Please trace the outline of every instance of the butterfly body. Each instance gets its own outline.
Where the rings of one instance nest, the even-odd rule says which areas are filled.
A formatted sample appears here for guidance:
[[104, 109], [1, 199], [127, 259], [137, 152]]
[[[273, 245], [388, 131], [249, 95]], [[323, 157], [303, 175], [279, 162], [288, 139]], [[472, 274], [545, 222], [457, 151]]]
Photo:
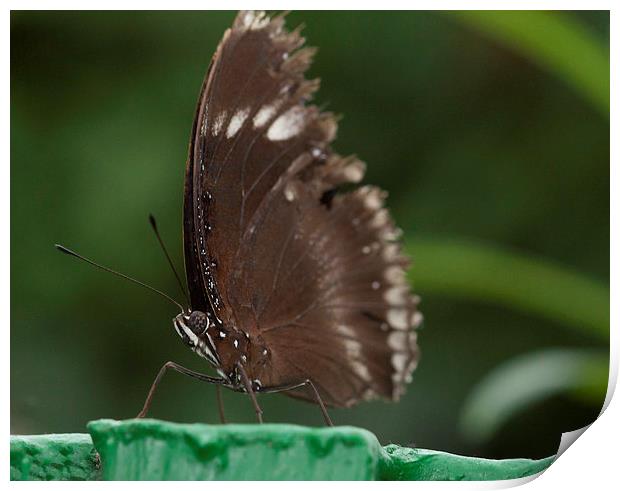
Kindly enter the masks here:
[[263, 13], [241, 12], [218, 46], [202, 86], [193, 125], [186, 171], [184, 209], [184, 253], [191, 308], [174, 319], [175, 328], [186, 344], [213, 365], [221, 377], [221, 384], [234, 390], [264, 392], [292, 389], [289, 395], [315, 401], [315, 395], [302, 385], [310, 383], [328, 405], [347, 406], [378, 397], [397, 399], [402, 393], [419, 358], [415, 330], [421, 322], [417, 297], [411, 294], [403, 273], [408, 264], [397, 243], [399, 232], [384, 206], [385, 193], [369, 185], [344, 193], [340, 187], [357, 183], [364, 177], [365, 165], [355, 157], [341, 157], [329, 148], [338, 128], [334, 116], [308, 103], [319, 82], [303, 78], [315, 50], [304, 46], [298, 30], [287, 32], [282, 15], [271, 19]]

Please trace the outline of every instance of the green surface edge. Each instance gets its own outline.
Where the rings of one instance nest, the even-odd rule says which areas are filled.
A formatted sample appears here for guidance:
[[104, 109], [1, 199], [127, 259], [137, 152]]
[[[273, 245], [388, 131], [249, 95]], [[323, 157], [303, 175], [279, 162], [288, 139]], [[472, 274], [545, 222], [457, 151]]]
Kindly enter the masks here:
[[[242, 440], [248, 437], [267, 436], [274, 431], [280, 431], [280, 439], [284, 431], [317, 437], [321, 435], [336, 435], [340, 438], [350, 438], [353, 444], [366, 445], [370, 454], [377, 448], [377, 455], [368, 455], [367, 461], [369, 468], [365, 478], [383, 480], [503, 480], [520, 478], [540, 473], [553, 464], [554, 456], [539, 460], [519, 459], [494, 460], [456, 455], [438, 451], [404, 447], [392, 444], [382, 448], [374, 436], [366, 430], [352, 427], [338, 427], [332, 430], [321, 428], [296, 427], [292, 425], [228, 425], [224, 427], [195, 424], [191, 425], [167, 423], [152, 420], [148, 421], [118, 423], [107, 420], [89, 423], [90, 432], [98, 425], [101, 432], [117, 424], [117, 432], [133, 428], [129, 433], [142, 425], [146, 425], [152, 431], [168, 432], [173, 431], [204, 428], [216, 432], [223, 431], [228, 434], [232, 429]], [[104, 478], [90, 434], [51, 434], [47, 435], [10, 436], [11, 480], [99, 480]]]
[[[237, 424], [217, 425], [172, 423], [149, 419], [124, 421], [100, 420], [89, 423], [88, 428], [104, 464], [104, 479], [118, 480], [373, 480], [377, 477], [381, 447], [373, 434], [364, 429], [346, 426], [313, 428], [288, 424], [269, 424], [257, 425]], [[149, 461], [141, 460], [141, 455], [149, 455]]]
[[392, 444], [383, 447], [384, 455], [380, 468], [379, 479], [384, 480], [432, 481], [477, 481], [510, 480], [534, 475], [544, 471], [554, 462], [556, 456], [551, 456], [540, 460], [520, 459], [511, 459], [497, 460], [463, 456], [439, 451], [414, 448], [402, 447]]
[[10, 481], [32, 480], [36, 481], [57, 480], [71, 480], [90, 481], [103, 479], [98, 455], [93, 445], [90, 434], [72, 434], [10, 435]]

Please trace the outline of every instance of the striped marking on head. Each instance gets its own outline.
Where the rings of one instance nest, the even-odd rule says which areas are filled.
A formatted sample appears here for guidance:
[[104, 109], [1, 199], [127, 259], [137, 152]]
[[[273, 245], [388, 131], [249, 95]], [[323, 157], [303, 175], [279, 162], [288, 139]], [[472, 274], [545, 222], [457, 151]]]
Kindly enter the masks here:
[[188, 324], [189, 316], [182, 313], [176, 316], [173, 320], [173, 325], [177, 333], [182, 339], [185, 344], [196, 353], [209, 361], [213, 365], [217, 368], [220, 364], [219, 358], [212, 339], [208, 331], [210, 326], [207, 327], [201, 336], [196, 335], [191, 329]]

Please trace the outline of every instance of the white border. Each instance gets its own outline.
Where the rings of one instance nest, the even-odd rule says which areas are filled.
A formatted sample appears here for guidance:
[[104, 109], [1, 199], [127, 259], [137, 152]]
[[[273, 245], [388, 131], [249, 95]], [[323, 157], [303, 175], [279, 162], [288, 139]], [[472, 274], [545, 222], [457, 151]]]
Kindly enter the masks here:
[[439, 0], [435, 1], [421, 0], [416, 1], [386, 0], [380, 2], [341, 0], [328, 1], [324, 0], [306, 1], [277, 1], [259, 2], [253, 1], [231, 2], [211, 2], [195, 0], [178, 0], [174, 2], [155, 0], [150, 2], [133, 0], [121, 1], [117, 0], [84, 2], [75, 0], [64, 0], [52, 2], [37, 0], [7, 1], [9, 9], [18, 10], [155, 10], [232, 10], [258, 8], [273, 10], [379, 10], [421, 10], [528, 10], [611, 10], [614, 4], [612, 1], [594, 0], [587, 2], [576, 0], [523, 0], [519, 1], [509, 0], [501, 2], [486, 0]]
[[[598, 420], [585, 431], [576, 444], [565, 450], [555, 463], [537, 479], [528, 478], [512, 481], [465, 483], [422, 482], [412, 483], [338, 483], [338, 487], [381, 486], [413, 486], [417, 489], [456, 487], [463, 489], [498, 489], [527, 483], [534, 489], [560, 488], [567, 490], [589, 487], [607, 489], [610, 483], [618, 482], [616, 466], [618, 423], [620, 414], [619, 403], [611, 399], [617, 383], [618, 357], [617, 308], [620, 303], [617, 285], [618, 226], [613, 218], [618, 216], [619, 199], [612, 192], [611, 197], [611, 314], [611, 377], [605, 409]], [[265, 2], [259, 6], [256, 2], [233, 2], [244, 8], [268, 7], [275, 10], [295, 8], [299, 10], [318, 9], [399, 9], [424, 8], [436, 10], [467, 9], [493, 9], [598, 10], [611, 10], [611, 60], [612, 72], [611, 87], [615, 87], [617, 80], [617, 32], [618, 22], [610, 1], [509, 1], [500, 3], [487, 1], [430, 1], [407, 2], [400, 1], [364, 2], [319, 0], [314, 2]], [[3, 202], [2, 225], [3, 239], [2, 270], [5, 274], [2, 291], [5, 339], [5, 387], [1, 393], [5, 399], [3, 407], [6, 435], [10, 434], [9, 415], [10, 347], [10, 242], [8, 237], [10, 218], [10, 106], [9, 77], [5, 76], [4, 97], [5, 117], [2, 130], [6, 160], [1, 168], [3, 192], [1, 198]], [[142, 9], [203, 9], [217, 7], [216, 2], [178, 0], [174, 3], [157, 1], [123, 1], [111, 0], [104, 2], [59, 1], [54, 3], [38, 1], [9, 1], [8, 6], [12, 9]], [[259, 490], [288, 489], [291, 483], [260, 483], [226, 483], [226, 488]], [[7, 8], [4, 17], [5, 32], [1, 50], [6, 66], [10, 66], [10, 13]], [[611, 139], [611, 189], [619, 193], [616, 141]], [[611, 134], [615, 136], [618, 102], [613, 91], [611, 97]], [[165, 483], [132, 483], [131, 486], [146, 489], [170, 487]], [[84, 486], [83, 483], [56, 483], [47, 483], [50, 488]], [[1, 447], [6, 473], [9, 459], [8, 445]], [[204, 488], [205, 483], [178, 483], [174, 486]], [[94, 488], [120, 486], [116, 483], [87, 483]], [[295, 487], [314, 488], [316, 483], [295, 483]], [[36, 483], [21, 483], [25, 486], [32, 486]], [[233, 6], [226, 2], [227, 10]]]

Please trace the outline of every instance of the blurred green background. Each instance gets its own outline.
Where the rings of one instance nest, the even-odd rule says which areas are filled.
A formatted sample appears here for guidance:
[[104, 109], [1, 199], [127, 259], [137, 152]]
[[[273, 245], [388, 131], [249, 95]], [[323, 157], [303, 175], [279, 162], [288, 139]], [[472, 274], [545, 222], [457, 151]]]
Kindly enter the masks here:
[[[366, 181], [390, 190], [389, 205], [405, 234], [406, 247], [414, 258], [411, 280], [422, 299], [426, 323], [420, 337], [423, 358], [405, 397], [399, 404], [376, 402], [333, 412], [335, 423], [360, 425], [376, 432], [380, 440], [489, 457], [542, 457], [556, 452], [561, 433], [590, 423], [601, 409], [607, 382], [609, 306], [609, 21], [608, 12], [292, 12], [288, 25], [304, 24], [309, 44], [320, 47], [311, 75], [323, 78], [317, 101], [344, 115], [335, 147], [341, 153], [356, 153], [369, 164]], [[181, 265], [181, 202], [187, 142], [200, 83], [217, 43], [235, 15], [231, 12], [12, 12], [11, 23], [11, 433], [81, 432], [87, 421], [101, 417], [126, 418], [135, 416], [159, 367], [169, 359], [201, 371], [206, 364], [183, 346], [170, 324], [176, 310], [157, 296], [57, 253], [51, 245], [57, 241], [175, 295], [176, 283], [148, 226], [147, 215], [154, 212], [176, 263]], [[152, 416], [179, 421], [218, 421], [213, 388], [173, 373], [165, 379], [152, 407]], [[318, 408], [277, 395], [261, 397], [267, 420], [321, 425]], [[254, 422], [251, 404], [240, 394], [224, 393], [230, 421]]]

